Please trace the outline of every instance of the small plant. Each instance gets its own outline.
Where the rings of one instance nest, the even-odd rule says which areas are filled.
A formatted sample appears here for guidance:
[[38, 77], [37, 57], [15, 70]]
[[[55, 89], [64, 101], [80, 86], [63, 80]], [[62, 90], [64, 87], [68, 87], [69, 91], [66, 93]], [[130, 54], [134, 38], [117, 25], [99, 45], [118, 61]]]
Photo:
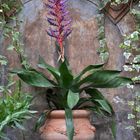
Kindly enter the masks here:
[[[28, 94], [21, 91], [21, 83], [20, 81], [16, 82], [16, 83], [10, 80], [6, 86], [0, 86], [0, 138], [8, 139], [6, 136], [5, 131], [5, 127], [7, 127], [7, 126], [15, 128], [16, 127], [20, 129], [25, 130], [24, 126], [21, 124], [26, 120], [32, 118], [32, 114], [36, 113], [36, 111], [34, 111], [30, 110], [31, 102], [32, 98], [33, 97]], [[12, 86], [15, 89], [13, 90], [12, 91]]]
[[0, 56], [0, 64], [1, 66], [6, 65], [7, 65], [8, 61], [6, 57], [1, 55]]
[[0, 14], [2, 19], [6, 22], [8, 22], [8, 20], [9, 20], [17, 13], [21, 10], [22, 1], [20, 0], [1, 0], [0, 10], [1, 10]]
[[100, 59], [101, 57], [101, 61], [104, 63], [107, 63], [109, 58], [109, 53], [106, 40], [105, 33], [105, 26], [104, 28], [105, 21], [105, 17], [104, 16], [106, 15], [103, 14], [101, 14], [96, 17], [98, 26], [99, 27], [98, 32], [99, 47], [97, 51], [97, 54], [98, 52]]

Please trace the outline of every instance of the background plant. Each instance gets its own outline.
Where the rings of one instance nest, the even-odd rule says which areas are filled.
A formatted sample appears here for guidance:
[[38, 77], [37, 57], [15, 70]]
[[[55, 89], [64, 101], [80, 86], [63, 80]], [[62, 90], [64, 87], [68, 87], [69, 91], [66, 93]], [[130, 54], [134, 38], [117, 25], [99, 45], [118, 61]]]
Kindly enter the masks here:
[[0, 6], [0, 20], [4, 22], [9, 22], [10, 18], [11, 20], [13, 16], [21, 10], [22, 6], [22, 1], [20, 0], [1, 0], [0, 3], [1, 1]]
[[[129, 0], [90, 0], [86, 0], [97, 6], [99, 10], [102, 10], [105, 6], [106, 8], [106, 5], [110, 3], [110, 4], [114, 5], [118, 6], [116, 5], [123, 4], [129, 2]], [[135, 0], [130, 0], [131, 1], [137, 1]]]
[[[19, 26], [20, 22], [16, 16], [20, 11], [22, 7], [22, 1], [20, 0], [1, 0], [0, 9], [0, 28], [1, 36], [2, 38], [10, 40], [8, 47], [7, 45], [7, 50], [12, 50], [16, 51], [19, 57], [19, 59], [22, 63], [22, 66], [27, 66], [26, 62], [26, 56], [24, 55], [23, 44], [21, 40], [22, 40], [22, 36], [19, 30]], [[5, 56], [0, 56], [1, 63], [5, 63], [6, 65], [6, 60]]]
[[109, 53], [106, 40], [105, 33], [105, 26], [104, 28], [105, 22], [105, 15], [104, 14], [100, 14], [95, 18], [97, 19], [98, 29], [98, 33], [99, 47], [97, 51], [97, 53], [98, 53], [100, 58], [101, 58], [102, 63], [107, 63], [109, 58]]
[[25, 130], [24, 126], [22, 124], [25, 120], [30, 119], [31, 119], [33, 114], [37, 112], [35, 111], [30, 110], [31, 103], [32, 97], [27, 93], [22, 92], [21, 89], [21, 82], [19, 81], [15, 82], [12, 78], [9, 78], [9, 80], [6, 86], [0, 86], [0, 138], [8, 139], [5, 133], [6, 133], [5, 128], [9, 126], [9, 127], [18, 128], [24, 130]]
[[133, 95], [133, 99], [130, 101], [128, 101], [128, 105], [129, 105], [132, 111], [132, 113], [128, 114], [128, 118], [129, 120], [133, 120], [133, 124], [130, 125], [126, 128], [134, 131], [135, 138], [138, 140], [140, 136], [139, 134], [140, 130], [140, 92], [138, 87], [137, 89], [137, 84], [139, 84], [140, 82], [140, 77], [139, 73], [140, 69], [140, 50], [139, 46], [140, 34], [140, 12], [138, 7], [134, 7], [136, 8], [131, 9], [131, 13], [134, 17], [136, 23], [136, 27], [135, 31], [130, 34], [125, 36], [124, 38], [124, 42], [119, 46], [124, 50], [124, 53], [123, 53], [126, 60], [126, 64], [122, 67], [124, 67], [124, 71], [131, 72], [135, 73], [135, 76], [132, 78], [135, 84], [133, 88], [133, 86], [128, 86], [128, 88], [130, 88]]
[[[10, 73], [8, 80], [6, 75], [4, 79], [5, 81], [1, 84], [0, 89], [0, 138], [8, 139], [10, 138], [7, 138], [5, 132], [6, 134], [5, 128], [9, 126], [14, 128], [16, 127], [20, 129], [25, 130], [25, 129], [22, 124], [25, 120], [30, 119], [36, 111], [34, 111], [30, 110], [30, 109], [32, 98], [29, 93], [26, 93], [22, 92], [21, 87], [21, 82], [19, 81], [16, 82], [12, 77], [13, 77]], [[20, 22], [16, 16], [17, 13], [21, 10], [22, 6], [22, 2], [19, 0], [1, 0], [0, 9], [0, 29], [1, 37], [5, 37], [3, 38], [6, 39], [10, 40], [8, 45], [7, 48], [8, 51], [16, 51], [20, 60], [22, 67], [27, 67], [28, 65], [26, 60], [26, 56], [24, 54], [22, 39], [22, 36], [19, 30], [19, 26]], [[0, 65], [3, 67], [7, 67], [8, 61], [6, 57], [1, 55], [0, 56]]]

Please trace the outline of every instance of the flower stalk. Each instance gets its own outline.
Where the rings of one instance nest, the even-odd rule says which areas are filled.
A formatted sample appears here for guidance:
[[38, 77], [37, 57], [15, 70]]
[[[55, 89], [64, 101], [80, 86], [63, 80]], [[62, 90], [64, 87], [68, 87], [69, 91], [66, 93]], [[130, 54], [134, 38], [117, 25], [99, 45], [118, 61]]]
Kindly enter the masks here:
[[63, 61], [64, 61], [64, 48], [63, 43], [64, 41], [68, 36], [71, 32], [72, 31], [71, 28], [71, 21], [72, 21], [69, 15], [69, 11], [67, 9], [67, 4], [68, 0], [47, 0], [49, 1], [45, 4], [48, 9], [48, 14], [47, 19], [48, 23], [52, 26], [47, 30], [48, 35], [56, 39], [57, 42], [59, 46], [59, 56], [60, 54], [59, 58]]

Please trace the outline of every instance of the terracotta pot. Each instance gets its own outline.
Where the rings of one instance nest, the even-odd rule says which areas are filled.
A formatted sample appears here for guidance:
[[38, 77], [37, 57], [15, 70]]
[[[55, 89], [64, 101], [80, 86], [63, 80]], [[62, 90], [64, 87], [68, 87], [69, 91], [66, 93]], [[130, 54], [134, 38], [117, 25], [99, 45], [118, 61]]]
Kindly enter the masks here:
[[[46, 121], [43, 127], [40, 128], [41, 136], [42, 139], [45, 140], [68, 140], [66, 132], [65, 117], [65, 112], [63, 110], [59, 110], [57, 111], [53, 111], [51, 112], [49, 117]], [[90, 124], [89, 118], [90, 112], [85, 110], [75, 110], [73, 111], [74, 125], [75, 130], [74, 132], [74, 136], [73, 140], [93, 140], [95, 135], [95, 127]]]

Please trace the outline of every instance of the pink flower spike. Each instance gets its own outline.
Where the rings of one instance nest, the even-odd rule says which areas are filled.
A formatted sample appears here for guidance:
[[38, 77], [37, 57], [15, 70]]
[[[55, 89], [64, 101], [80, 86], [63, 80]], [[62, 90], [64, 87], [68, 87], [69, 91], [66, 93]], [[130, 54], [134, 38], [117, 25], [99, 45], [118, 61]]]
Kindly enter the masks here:
[[71, 29], [71, 22], [72, 20], [70, 19], [69, 12], [67, 9], [67, 2], [70, 0], [48, 0], [48, 2], [49, 3], [45, 4], [48, 9], [48, 13], [49, 17], [47, 17], [47, 19], [48, 23], [52, 26], [51, 27], [47, 32], [49, 36], [54, 37], [59, 45], [60, 49], [60, 51], [61, 59], [64, 60], [64, 52], [63, 41], [68, 37], [72, 30]]

